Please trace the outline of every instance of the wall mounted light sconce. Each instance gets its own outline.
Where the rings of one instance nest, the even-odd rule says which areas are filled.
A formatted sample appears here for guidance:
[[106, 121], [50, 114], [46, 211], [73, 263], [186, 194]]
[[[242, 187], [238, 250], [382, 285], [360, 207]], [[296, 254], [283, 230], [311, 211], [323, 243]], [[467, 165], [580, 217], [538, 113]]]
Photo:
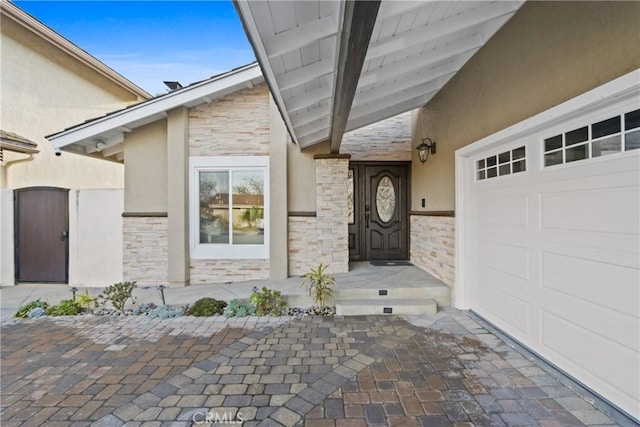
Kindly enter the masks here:
[[428, 138], [423, 138], [421, 144], [418, 145], [416, 149], [417, 149], [420, 161], [423, 164], [428, 160], [429, 154], [436, 154], [436, 142]]

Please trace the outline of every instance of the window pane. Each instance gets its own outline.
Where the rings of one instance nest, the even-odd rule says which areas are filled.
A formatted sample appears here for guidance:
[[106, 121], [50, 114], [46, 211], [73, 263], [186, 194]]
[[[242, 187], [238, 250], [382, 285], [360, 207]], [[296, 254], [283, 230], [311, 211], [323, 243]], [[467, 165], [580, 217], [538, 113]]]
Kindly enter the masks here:
[[628, 130], [640, 127], [640, 109], [629, 113], [625, 114], [625, 129]]
[[492, 178], [497, 176], [497, 170], [494, 166], [493, 168], [489, 168], [487, 171], [487, 178]]
[[484, 180], [485, 178], [485, 172], [486, 171], [482, 170], [478, 172], [478, 180]]
[[511, 160], [510, 155], [511, 154], [509, 150], [508, 152], [506, 152], [499, 154], [499, 163], [501, 164], [509, 162]]
[[264, 244], [264, 172], [252, 170], [238, 170], [232, 172], [233, 192], [233, 237], [232, 244]]
[[477, 161], [477, 169], [481, 169], [485, 168], [485, 161], [484, 159]]
[[524, 172], [526, 169], [526, 163], [524, 160], [520, 160], [522, 161], [514, 162], [512, 166], [512, 171], [513, 173]]
[[562, 135], [558, 135], [551, 138], [549, 138], [544, 140], [545, 144], [545, 152], [546, 152], [563, 147], [562, 146]]
[[497, 161], [496, 156], [493, 156], [486, 159], [487, 161], [487, 166], [495, 166]]
[[513, 150], [512, 153], [513, 160], [516, 160], [524, 158], [525, 156], [526, 151], [524, 146], [522, 147], [520, 147]]
[[582, 142], [586, 141], [588, 138], [588, 127], [585, 127], [568, 132], [565, 134], [566, 146], [568, 146]]
[[575, 161], [582, 160], [588, 158], [588, 146], [586, 144], [574, 147], [566, 149], [566, 155], [565, 153], [567, 163]]
[[563, 162], [563, 158], [562, 151], [558, 151], [553, 153], [545, 154], [545, 166], [550, 166], [560, 164], [564, 163]]
[[618, 153], [621, 151], [621, 138], [620, 134], [615, 136], [611, 137], [592, 142], [592, 157], [596, 157], [605, 155], [609, 154]]
[[510, 164], [507, 164], [499, 166], [499, 175], [501, 176], [510, 174]]
[[626, 133], [625, 138], [625, 150], [627, 151], [636, 149], [640, 148], [640, 130], [632, 132], [630, 132]]
[[210, 172], [199, 172], [199, 206], [200, 228], [200, 243], [229, 243], [229, 173], [225, 171], [214, 171]]
[[600, 137], [617, 133], [621, 132], [621, 120], [619, 116], [613, 118], [596, 123], [592, 125], [592, 139], [600, 138]]

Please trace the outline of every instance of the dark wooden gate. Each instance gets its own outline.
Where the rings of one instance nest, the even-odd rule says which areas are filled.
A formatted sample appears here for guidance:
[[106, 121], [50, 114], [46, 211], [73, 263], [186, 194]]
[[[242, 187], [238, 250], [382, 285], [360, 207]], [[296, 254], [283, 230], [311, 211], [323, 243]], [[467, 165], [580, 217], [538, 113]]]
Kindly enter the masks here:
[[16, 278], [17, 282], [68, 283], [68, 189], [39, 187], [15, 190], [15, 228]]
[[408, 260], [408, 182], [409, 168], [408, 164], [389, 163], [351, 163], [350, 168], [350, 177], [353, 177], [353, 214], [349, 223], [349, 238], [350, 260], [354, 261], [375, 260]]

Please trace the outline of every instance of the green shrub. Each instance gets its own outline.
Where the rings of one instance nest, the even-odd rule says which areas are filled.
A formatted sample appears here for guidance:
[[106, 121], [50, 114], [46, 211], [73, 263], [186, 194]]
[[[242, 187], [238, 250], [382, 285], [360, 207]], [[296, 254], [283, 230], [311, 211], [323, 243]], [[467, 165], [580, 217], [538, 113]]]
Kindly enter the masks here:
[[208, 317], [216, 315], [221, 315], [224, 311], [227, 306], [226, 302], [217, 300], [212, 298], [201, 298], [194, 303], [190, 308], [188, 312], [189, 315], [203, 317]]
[[224, 315], [227, 317], [243, 317], [249, 315], [254, 316], [256, 313], [255, 307], [251, 305], [243, 305], [239, 299], [232, 299], [229, 303], [224, 311]]
[[305, 279], [301, 284], [302, 287], [306, 286], [308, 290], [309, 294], [313, 296], [316, 304], [320, 305], [320, 307], [325, 307], [327, 299], [335, 294], [331, 286], [337, 286], [337, 282], [333, 276], [326, 273], [327, 266], [320, 263], [316, 269], [312, 269], [304, 275]]
[[32, 301], [20, 306], [15, 315], [16, 318], [26, 318], [31, 310], [34, 308], [42, 308], [46, 310], [49, 306], [47, 302], [41, 300], [40, 298], [36, 300]]
[[48, 307], [45, 311], [46, 315], [55, 316], [65, 316], [76, 315], [81, 311], [81, 306], [75, 301], [71, 299], [66, 300], [62, 300], [58, 305]]
[[280, 291], [267, 289], [269, 288], [263, 286], [262, 291], [255, 290], [251, 293], [250, 302], [255, 309], [257, 315], [260, 316], [269, 315], [280, 316], [286, 313], [287, 306], [281, 295]]
[[111, 285], [104, 290], [102, 294], [100, 294], [98, 298], [102, 301], [103, 307], [108, 302], [110, 302], [114, 309], [119, 310], [124, 316], [125, 312], [125, 307], [127, 300], [131, 298], [133, 291], [137, 286], [135, 281], [131, 282], [122, 282]]

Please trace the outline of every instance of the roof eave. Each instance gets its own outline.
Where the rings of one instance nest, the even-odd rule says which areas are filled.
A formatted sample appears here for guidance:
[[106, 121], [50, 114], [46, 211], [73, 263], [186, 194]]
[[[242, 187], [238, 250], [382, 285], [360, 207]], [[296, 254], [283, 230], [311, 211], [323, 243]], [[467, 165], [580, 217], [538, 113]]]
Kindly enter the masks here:
[[264, 79], [258, 65], [254, 63], [233, 71], [183, 88], [159, 97], [126, 108], [108, 115], [57, 133], [46, 136], [55, 149], [78, 152], [78, 150], [71, 149], [72, 145], [100, 137], [100, 135], [120, 129], [125, 132], [137, 127], [136, 123], [148, 123], [163, 119], [169, 110], [182, 106], [191, 107], [208, 102], [218, 97], [224, 96], [242, 88], [261, 83]]

